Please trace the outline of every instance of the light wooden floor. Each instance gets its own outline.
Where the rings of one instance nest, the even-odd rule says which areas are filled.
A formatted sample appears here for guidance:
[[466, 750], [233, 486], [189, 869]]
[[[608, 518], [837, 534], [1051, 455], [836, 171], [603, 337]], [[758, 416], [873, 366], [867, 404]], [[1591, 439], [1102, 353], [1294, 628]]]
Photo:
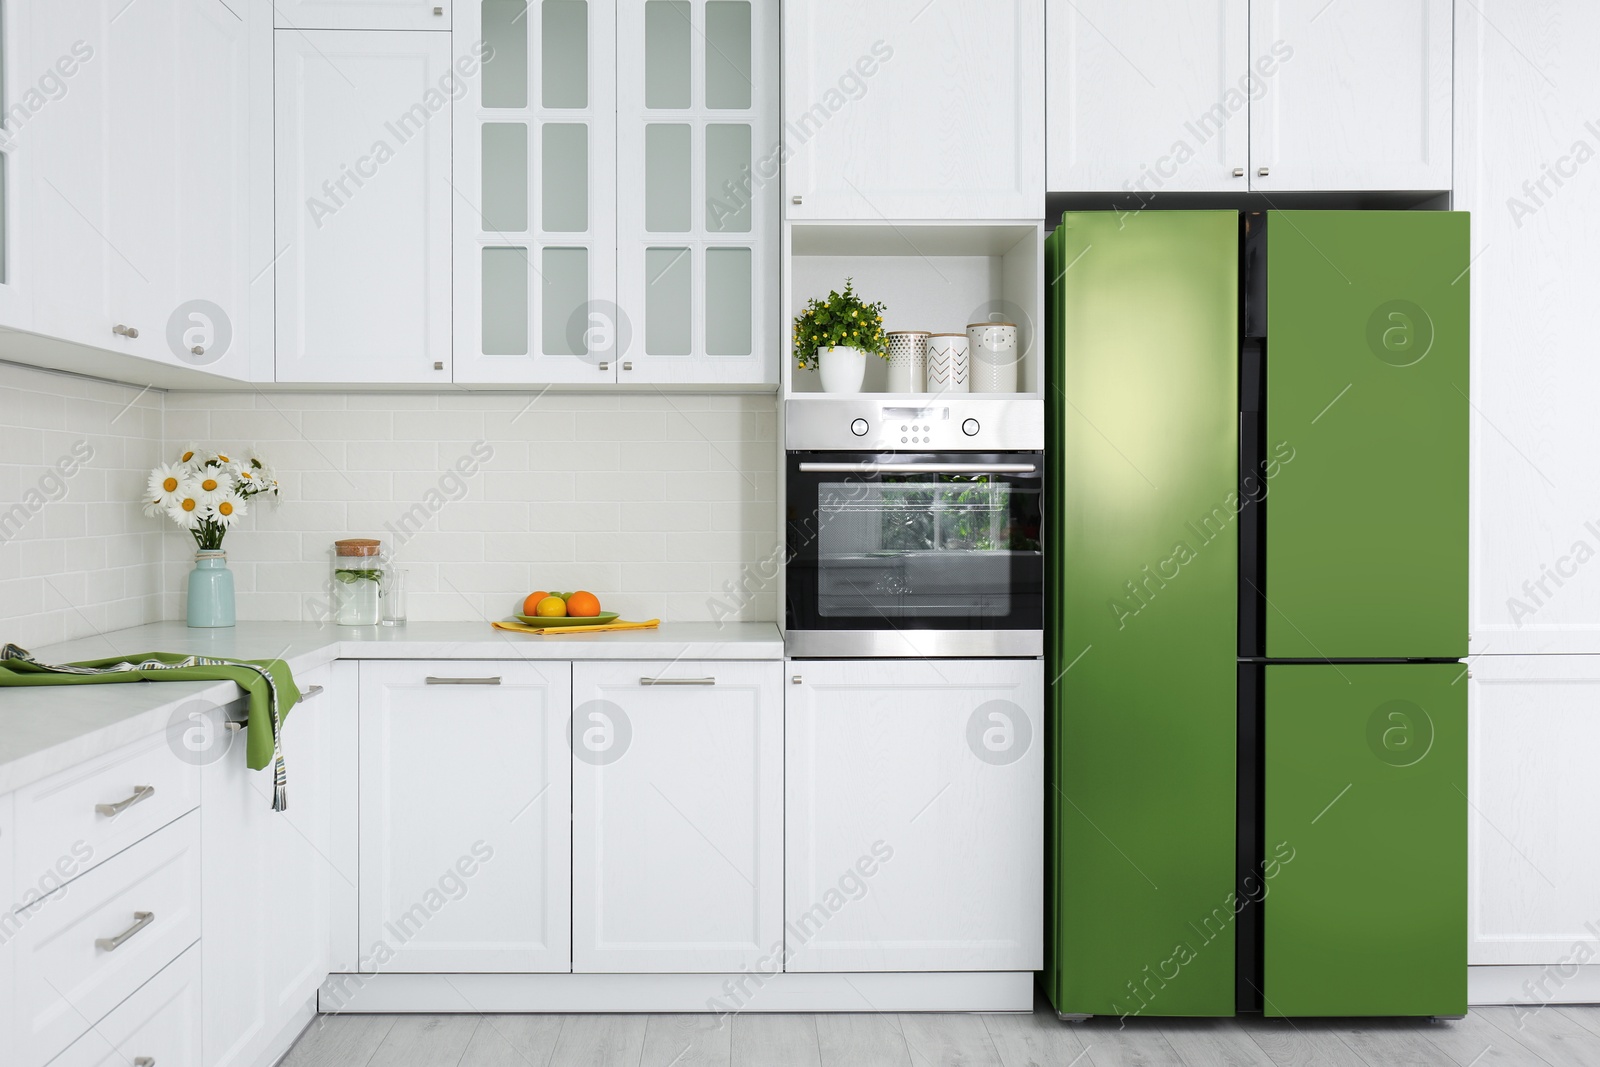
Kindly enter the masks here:
[[1506, 1007], [1477, 1009], [1459, 1022], [1344, 1020], [1138, 1020], [1120, 1029], [1115, 1019], [1062, 1024], [1041, 1000], [1033, 1015], [923, 1015], [919, 1014], [737, 1015], [719, 1027], [716, 1017], [704, 1015], [347, 1015], [319, 1017], [284, 1060], [283, 1067], [847, 1067], [1312, 1067], [1509, 1067], [1600, 1067], [1600, 1007], [1548, 1007], [1529, 1014]]

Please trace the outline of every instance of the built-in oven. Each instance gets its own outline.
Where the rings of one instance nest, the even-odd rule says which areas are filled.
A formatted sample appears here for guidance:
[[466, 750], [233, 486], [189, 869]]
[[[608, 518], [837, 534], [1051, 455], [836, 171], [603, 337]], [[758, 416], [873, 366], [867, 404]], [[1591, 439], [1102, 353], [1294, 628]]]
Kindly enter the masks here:
[[[1041, 449], [947, 448], [950, 437], [976, 437], [957, 422], [934, 429], [937, 423], [977, 418], [951, 403], [882, 407], [865, 434], [847, 430], [873, 448], [787, 449], [785, 484], [787, 518], [785, 636], [788, 653], [795, 657], [1042, 656], [1044, 573], [1041, 526], [1044, 455]], [[993, 437], [1032, 440], [1034, 434], [1000, 433]], [[807, 437], [785, 430], [789, 445]]]

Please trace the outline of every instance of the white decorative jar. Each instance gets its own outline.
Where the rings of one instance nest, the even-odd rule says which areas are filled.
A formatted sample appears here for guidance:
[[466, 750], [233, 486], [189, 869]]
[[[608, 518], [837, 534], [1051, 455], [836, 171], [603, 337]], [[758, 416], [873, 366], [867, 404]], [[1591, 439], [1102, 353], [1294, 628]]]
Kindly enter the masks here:
[[887, 385], [886, 390], [892, 393], [904, 393], [921, 392], [923, 388], [929, 333], [925, 331], [891, 331], [886, 334], [888, 350]]
[[970, 353], [970, 391], [982, 393], [1012, 393], [1017, 392], [1019, 352], [1017, 326], [1011, 323], [986, 322], [969, 324], [967, 330]]
[[859, 393], [863, 385], [867, 355], [862, 349], [846, 346], [832, 346], [818, 349], [818, 361], [822, 390], [829, 393]]
[[927, 339], [926, 390], [932, 393], [964, 393], [969, 391], [969, 340], [967, 334], [931, 334]]

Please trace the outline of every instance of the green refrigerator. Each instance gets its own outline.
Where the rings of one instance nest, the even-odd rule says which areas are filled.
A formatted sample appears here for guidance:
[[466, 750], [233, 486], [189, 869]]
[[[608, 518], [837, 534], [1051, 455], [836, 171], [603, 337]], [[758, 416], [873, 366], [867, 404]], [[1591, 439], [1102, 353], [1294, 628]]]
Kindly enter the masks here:
[[1051, 599], [1047, 623], [1050, 692], [1046, 991], [1062, 1015], [1216, 1016], [1259, 1010], [1271, 1015], [1461, 1015], [1466, 1001], [1466, 600], [1468, 391], [1466, 214], [1422, 211], [1068, 212], [1047, 242], [1047, 384], [1052, 475], [1047, 514]]

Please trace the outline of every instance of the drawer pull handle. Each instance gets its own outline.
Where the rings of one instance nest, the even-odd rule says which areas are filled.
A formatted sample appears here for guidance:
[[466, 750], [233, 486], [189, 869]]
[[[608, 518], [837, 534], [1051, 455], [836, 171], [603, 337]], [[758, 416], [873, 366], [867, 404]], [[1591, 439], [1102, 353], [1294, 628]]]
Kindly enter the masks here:
[[224, 728], [230, 732], [238, 732], [245, 729], [248, 725], [248, 720], [238, 720], [240, 721], [229, 720], [224, 723]]
[[500, 676], [484, 677], [443, 677], [427, 676], [424, 684], [431, 685], [500, 685], [502, 681]]
[[716, 684], [715, 677], [689, 678], [641, 677], [638, 683], [642, 686], [665, 686], [678, 685], [701, 686], [711, 686]]
[[95, 806], [95, 810], [98, 814], [108, 817], [115, 817], [130, 807], [150, 798], [155, 795], [155, 786], [144, 785], [135, 787], [133, 794], [121, 801], [109, 804], [102, 803]]
[[142, 1057], [136, 1057], [133, 1061], [133, 1067], [155, 1067], [156, 1062], [153, 1057], [140, 1056]]
[[320, 685], [311, 685], [301, 691], [300, 701], [303, 702], [319, 695], [324, 691], [324, 687]]
[[112, 938], [98, 938], [95, 943], [97, 948], [108, 952], [116, 950], [129, 939], [152, 923], [155, 917], [153, 912], [145, 911], [139, 911], [134, 913], [135, 922], [128, 929]]

